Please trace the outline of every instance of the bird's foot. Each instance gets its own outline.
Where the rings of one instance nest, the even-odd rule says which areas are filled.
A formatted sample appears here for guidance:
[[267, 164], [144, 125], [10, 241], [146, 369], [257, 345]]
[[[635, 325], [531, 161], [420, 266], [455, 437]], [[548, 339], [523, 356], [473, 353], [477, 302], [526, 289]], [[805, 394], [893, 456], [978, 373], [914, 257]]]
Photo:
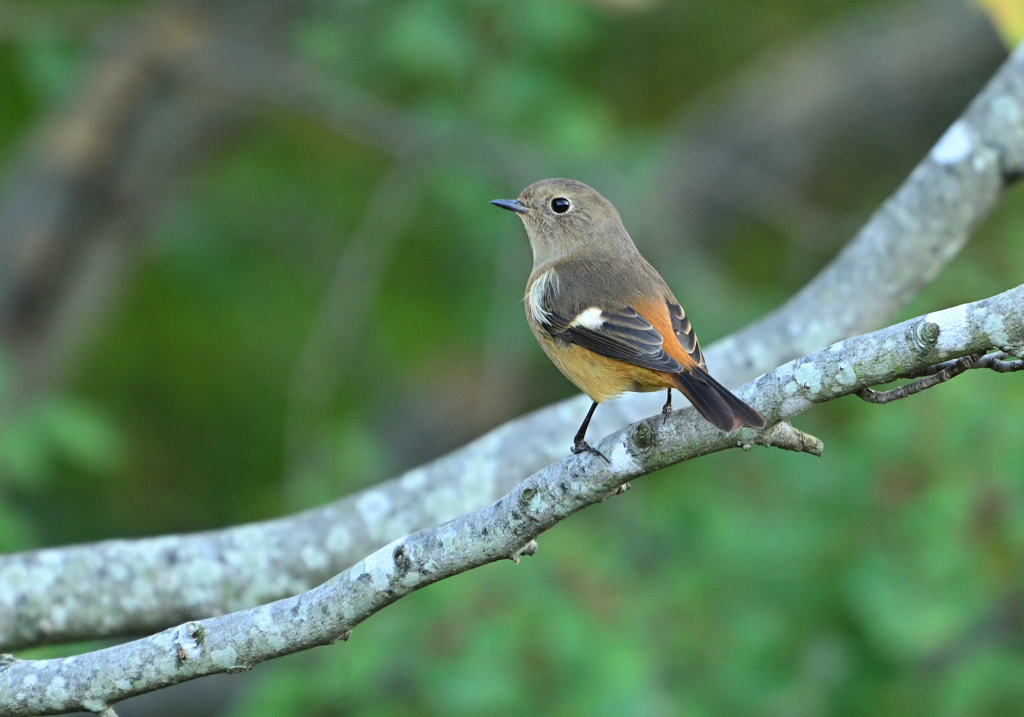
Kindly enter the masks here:
[[671, 403], [667, 403], [661, 410], [662, 418], [662, 425], [664, 425], [668, 420], [673, 411]]
[[579, 454], [585, 452], [593, 453], [602, 458], [610, 464], [610, 460], [602, 453], [593, 447], [583, 439], [578, 439], [571, 448], [571, 452], [574, 454]]

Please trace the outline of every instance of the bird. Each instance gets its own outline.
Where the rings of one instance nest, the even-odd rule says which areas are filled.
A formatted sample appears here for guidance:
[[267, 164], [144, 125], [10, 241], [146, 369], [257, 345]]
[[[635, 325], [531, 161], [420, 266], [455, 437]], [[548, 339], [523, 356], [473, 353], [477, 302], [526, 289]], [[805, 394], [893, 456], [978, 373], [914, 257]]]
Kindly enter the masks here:
[[598, 404], [627, 392], [668, 391], [662, 414], [666, 421], [672, 410], [672, 389], [680, 391], [706, 420], [726, 433], [741, 427], [764, 428], [765, 418], [709, 375], [696, 335], [682, 307], [658, 272], [639, 253], [613, 204], [588, 185], [572, 179], [554, 178], [538, 181], [525, 188], [516, 199], [491, 200], [491, 204], [518, 214], [525, 227], [535, 260], [523, 297], [529, 327], [544, 351], [559, 370], [593, 401], [573, 441], [572, 453], [590, 452], [608, 459], [585, 441], [587, 429]]

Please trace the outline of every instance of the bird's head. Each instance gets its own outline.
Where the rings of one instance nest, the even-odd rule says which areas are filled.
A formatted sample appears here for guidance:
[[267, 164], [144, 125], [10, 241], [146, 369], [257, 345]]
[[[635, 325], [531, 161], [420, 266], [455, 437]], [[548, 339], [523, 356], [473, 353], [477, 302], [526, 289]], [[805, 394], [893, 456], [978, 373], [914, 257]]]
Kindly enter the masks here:
[[554, 178], [539, 181], [527, 186], [515, 200], [492, 200], [492, 204], [517, 213], [524, 223], [533, 250], [536, 267], [584, 249], [610, 249], [624, 242], [632, 243], [623, 227], [618, 213], [611, 203], [588, 185], [570, 179]]

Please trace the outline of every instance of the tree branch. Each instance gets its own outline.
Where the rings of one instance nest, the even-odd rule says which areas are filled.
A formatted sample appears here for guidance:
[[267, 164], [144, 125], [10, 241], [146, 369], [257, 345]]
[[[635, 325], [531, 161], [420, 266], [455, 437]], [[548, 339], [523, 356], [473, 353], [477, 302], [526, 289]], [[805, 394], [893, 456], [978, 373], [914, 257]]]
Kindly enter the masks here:
[[1017, 359], [1009, 361], [1005, 360], [1009, 356], [1004, 352], [1000, 351], [982, 357], [978, 364], [973, 368], [988, 368], [999, 373], [1006, 373], [1024, 370], [1024, 359]]
[[285, 424], [285, 471], [293, 479], [299, 472], [325, 470], [324, 437], [318, 427], [328, 424], [329, 407], [358, 347], [362, 343], [365, 327], [388, 270], [412, 217], [422, 179], [422, 168], [408, 163], [398, 163], [389, 168], [369, 199], [363, 213], [340, 255], [331, 281], [305, 340], [288, 384]]
[[684, 128], [659, 159], [664, 200], [657, 204], [669, 208], [669, 215], [687, 214], [678, 222], [693, 225], [693, 216], [716, 212], [750, 215], [782, 231], [805, 252], [820, 252], [822, 235], [836, 230], [836, 219], [809, 200], [819, 176], [833, 173], [837, 147], [855, 147], [858, 156], [865, 152], [891, 156], [895, 149], [901, 161], [921, 146], [922, 126], [939, 132], [1004, 60], [1006, 52], [989, 19], [981, 9], [955, 0], [919, 0], [866, 8], [856, 7], [802, 39], [770, 52], [692, 103], [698, 108], [679, 119]]
[[747, 379], [775, 365], [849, 335], [871, 329], [901, 311], [963, 247], [975, 225], [985, 217], [1006, 189], [1024, 174], [1024, 52], [1020, 46], [897, 191], [876, 212], [855, 237], [823, 271], [779, 309], [723, 341], [706, 354], [708, 365], [727, 385]]
[[96, 70], [72, 106], [63, 107], [26, 140], [12, 168], [4, 172], [0, 197], [0, 337], [17, 373], [16, 389], [0, 409], [0, 420], [27, 396], [62, 376], [67, 363], [116, 294], [135, 261], [140, 241], [184, 173], [251, 115], [238, 99], [213, 92], [182, 72], [206, 46], [241, 36], [280, 46], [303, 0], [190, 0], [128, 13], [137, 21], [113, 34], [123, 39], [99, 54]]
[[901, 378], [907, 378], [924, 373], [925, 377], [906, 385], [887, 391], [877, 391], [870, 388], [861, 389], [856, 395], [863, 400], [870, 403], [883, 404], [898, 400], [904, 399], [945, 382], [976, 366], [984, 356], [984, 351], [925, 368], [923, 372], [914, 371], [912, 375], [906, 375]]
[[[757, 444], [820, 453], [820, 442], [796, 431], [786, 421], [815, 405], [898, 378], [942, 360], [996, 348], [1015, 354], [1024, 344], [1024, 284], [995, 297], [941, 311], [845, 341], [776, 369], [739, 389], [736, 394], [759, 410], [769, 422], [769, 429], [722, 433], [699, 418], [692, 408], [674, 413], [664, 424], [659, 414], [603, 438], [596, 447], [611, 458], [607, 463], [588, 454], [568, 457], [534, 474], [495, 503], [434, 528], [425, 529], [390, 543], [339, 575], [301, 595], [224, 616], [190, 622], [146, 638], [70, 658], [46, 660], [20, 660], [7, 655], [0, 659], [0, 712], [11, 717], [58, 713], [79, 709], [101, 712], [120, 700], [205, 675], [249, 669], [259, 662], [347, 638], [358, 624], [386, 606], [420, 588], [487, 563], [533, 553], [537, 536], [575, 512], [605, 499], [626, 482], [673, 464], [721, 450]], [[938, 331], [918, 332], [921, 322], [934, 324]]]
[[870, 388], [865, 388], [855, 394], [868, 403], [883, 404], [906, 398], [945, 382], [971, 369], [988, 368], [1000, 373], [1008, 373], [1024, 370], [1024, 360], [1005, 361], [1007, 354], [1001, 351], [991, 354], [981, 352], [938, 364], [919, 371], [915, 371], [901, 378], [925, 377], [917, 381], [886, 391], [877, 391]]
[[[344, 569], [384, 543], [423, 527], [439, 524], [490, 503], [536, 470], [564, 456], [572, 434], [588, 403], [578, 396], [511, 421], [454, 452], [402, 476], [320, 508], [281, 519], [202, 533], [40, 550], [0, 557], [0, 648], [11, 650], [27, 646], [154, 631], [175, 622], [234, 611], [306, 590]], [[961, 118], [836, 259], [788, 303], [764, 319], [711, 347], [704, 353], [716, 376], [733, 386], [792, 357], [876, 326], [900, 310], [962, 246], [971, 230], [1024, 168], [1024, 57], [1018, 48]], [[603, 407], [592, 425], [596, 436], [658, 411], [650, 396], [633, 395]]]

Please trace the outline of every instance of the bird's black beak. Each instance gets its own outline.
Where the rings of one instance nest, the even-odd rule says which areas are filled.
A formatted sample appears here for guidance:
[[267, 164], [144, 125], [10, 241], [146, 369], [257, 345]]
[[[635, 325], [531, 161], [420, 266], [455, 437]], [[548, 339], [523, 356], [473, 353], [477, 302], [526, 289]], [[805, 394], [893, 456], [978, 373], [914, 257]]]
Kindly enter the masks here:
[[501, 208], [524, 214], [529, 212], [531, 210], [524, 205], [517, 199], [511, 200], [497, 199], [490, 202], [490, 203]]

